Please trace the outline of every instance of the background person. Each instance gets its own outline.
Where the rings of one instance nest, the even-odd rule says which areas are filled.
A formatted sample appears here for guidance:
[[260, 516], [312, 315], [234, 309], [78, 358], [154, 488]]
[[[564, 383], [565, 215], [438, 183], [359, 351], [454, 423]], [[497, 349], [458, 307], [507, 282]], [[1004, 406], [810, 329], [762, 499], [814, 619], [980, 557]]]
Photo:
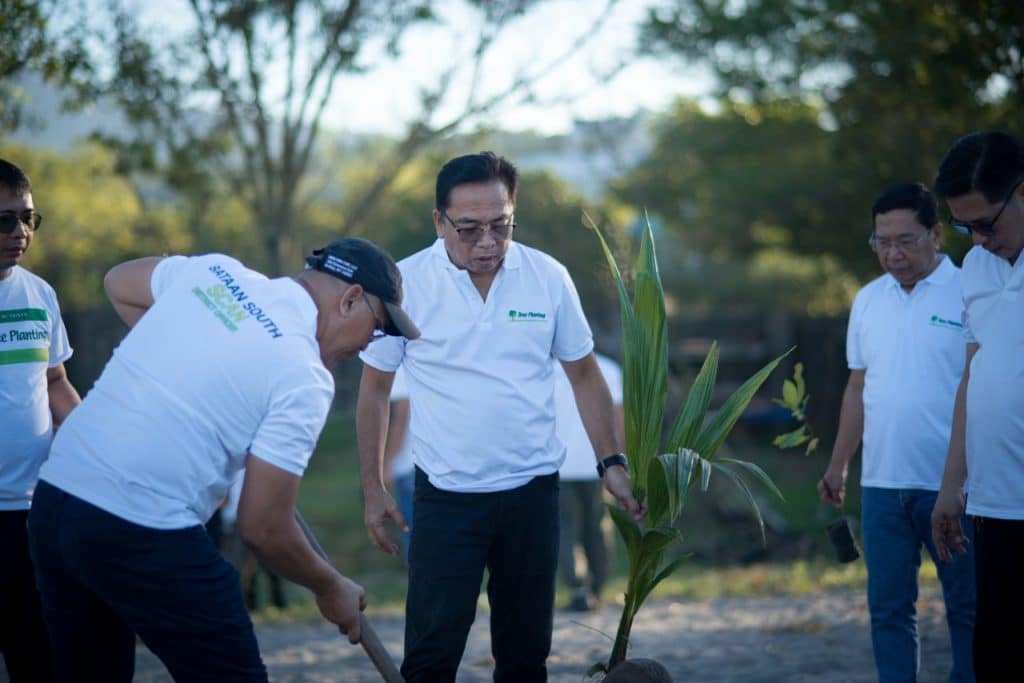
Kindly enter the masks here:
[[[555, 364], [555, 430], [559, 439], [566, 447], [566, 457], [559, 470], [560, 483], [559, 500], [559, 570], [563, 580], [572, 592], [568, 606], [574, 612], [595, 609], [608, 575], [609, 561], [606, 537], [601, 525], [605, 515], [602, 483], [595, 466], [597, 457], [585, 431], [569, 380], [561, 366]], [[594, 354], [610, 392], [615, 410], [616, 435], [621, 446], [624, 433], [622, 402], [622, 370], [615, 361], [603, 355]], [[586, 576], [577, 567], [575, 548], [581, 545], [586, 562]]]
[[81, 399], [68, 380], [63, 363], [72, 355], [55, 292], [49, 284], [19, 265], [43, 219], [35, 210], [30, 180], [14, 163], [0, 159], [0, 435], [0, 548], [4, 548], [0, 564], [0, 651], [12, 682], [51, 680], [49, 646], [28, 546], [27, 519], [39, 469], [48, 451], [54, 428], [58, 427]]
[[941, 228], [933, 195], [921, 183], [893, 184], [880, 195], [872, 207], [873, 231], [869, 242], [886, 274], [865, 285], [855, 297], [848, 328], [847, 356], [851, 374], [843, 398], [837, 435], [830, 463], [817, 487], [822, 502], [842, 506], [849, 463], [863, 440], [862, 484], [862, 537], [867, 568], [872, 644], [880, 682], [915, 681], [921, 664], [915, 607], [922, 544], [936, 563], [943, 590], [953, 655], [952, 681], [973, 681], [971, 650], [975, 608], [973, 559], [969, 554], [950, 564], [940, 563], [931, 537], [929, 520], [941, 481], [944, 456], [949, 439], [955, 394], [963, 368], [960, 272], [940, 251]]
[[383, 484], [382, 459], [393, 375], [400, 366], [406, 371], [411, 409], [410, 429], [416, 472], [402, 675], [411, 683], [455, 681], [486, 569], [495, 681], [524, 683], [547, 680], [546, 658], [550, 652], [558, 545], [558, 467], [565, 453], [554, 432], [552, 357], [563, 363], [594, 449], [606, 458], [605, 486], [629, 512], [640, 518], [644, 512], [633, 498], [624, 456], [617, 452], [612, 400], [592, 351], [594, 341], [567, 269], [546, 254], [512, 241], [518, 175], [512, 163], [489, 152], [452, 158], [437, 174], [433, 219], [437, 240], [429, 247], [401, 261], [400, 267], [408, 284], [406, 308], [422, 322], [423, 337], [415, 341], [387, 340], [366, 349], [357, 409], [357, 423], [367, 530], [374, 545], [393, 554], [399, 552], [383, 527], [386, 517], [405, 528], [405, 519]]
[[[974, 639], [975, 672], [979, 681], [1017, 680], [1014, 664], [1020, 648], [1020, 617], [1024, 610], [1024, 434], [1024, 259], [1020, 258], [1024, 243], [1024, 147], [1020, 140], [1001, 131], [972, 133], [956, 141], [942, 160], [934, 190], [949, 206], [952, 227], [971, 236], [974, 245], [963, 261], [962, 286], [967, 365], [957, 391], [952, 433], [940, 492], [931, 519], [933, 537], [944, 561], [960, 561], [949, 549], [964, 553], [974, 550], [977, 578], [977, 617]], [[966, 483], [966, 513], [973, 518], [973, 546], [970, 527], [963, 522]]]
[[31, 545], [60, 681], [124, 681], [132, 679], [136, 633], [180, 681], [266, 681], [267, 675], [241, 594], [237, 572], [221, 557], [203, 527], [243, 466], [246, 472], [236, 521], [241, 536], [265, 564], [313, 592], [322, 615], [358, 643], [360, 610], [366, 606], [362, 589], [315, 554], [294, 518], [299, 483], [326, 419], [335, 388], [329, 366], [354, 355], [376, 336], [417, 333], [400, 308], [401, 278], [391, 257], [367, 240], [349, 239], [335, 241], [308, 259], [309, 268], [297, 276], [269, 279], [225, 255], [137, 259], [115, 266], [103, 281], [115, 310], [131, 329], [82, 404], [73, 412], [54, 440], [30, 513]]

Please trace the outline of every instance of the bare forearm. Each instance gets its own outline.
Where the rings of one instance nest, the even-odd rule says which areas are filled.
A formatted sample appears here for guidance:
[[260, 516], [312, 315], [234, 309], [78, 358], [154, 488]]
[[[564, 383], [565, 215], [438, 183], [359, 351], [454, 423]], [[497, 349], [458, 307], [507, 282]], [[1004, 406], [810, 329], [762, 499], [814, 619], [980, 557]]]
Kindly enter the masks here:
[[591, 382], [576, 389], [576, 400], [583, 423], [597, 458], [604, 458], [612, 454], [623, 450], [621, 433], [616, 429], [617, 417], [607, 386], [603, 380], [599, 382]]
[[388, 395], [373, 384], [368, 384], [364, 375], [357, 403], [356, 420], [358, 445], [360, 464], [360, 481], [364, 492], [383, 488], [383, 455], [388, 424]]
[[407, 430], [409, 419], [409, 400], [403, 400], [392, 401], [384, 455], [383, 466], [385, 479], [390, 481], [390, 475], [389, 471], [396, 456], [401, 449], [407, 437]]
[[941, 486], [943, 490], [958, 491], [962, 489], [967, 477], [965, 434], [966, 410], [966, 393], [968, 376], [966, 370], [957, 391], [951, 430], [951, 436]]
[[862, 438], [864, 426], [864, 412], [862, 388], [851, 383], [847, 385], [842, 399], [839, 423], [836, 438], [832, 452], [832, 466], [846, 468], [856, 453]]
[[148, 309], [147, 307], [120, 302], [112, 301], [112, 305], [118, 316], [126, 326], [130, 329], [134, 327]]
[[122, 263], [110, 269], [104, 277], [104, 288], [113, 307], [123, 322], [131, 329], [154, 302], [150, 282], [154, 269], [162, 257], [146, 257]]
[[48, 383], [48, 399], [54, 427], [59, 426], [76, 406], [80, 404], [81, 400], [79, 395], [65, 375]]
[[267, 526], [254, 530], [241, 524], [243, 539], [264, 565], [275, 573], [318, 594], [327, 593], [340, 577], [339, 573], [325, 561], [319, 557], [306, 539], [298, 525], [293, 518], [272, 526]]

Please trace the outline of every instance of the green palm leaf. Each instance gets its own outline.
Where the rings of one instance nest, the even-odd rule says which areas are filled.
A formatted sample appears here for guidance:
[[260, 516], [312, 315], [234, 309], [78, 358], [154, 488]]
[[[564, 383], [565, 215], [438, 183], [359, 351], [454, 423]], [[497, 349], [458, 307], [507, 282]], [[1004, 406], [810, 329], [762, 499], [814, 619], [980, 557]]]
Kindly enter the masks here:
[[703, 459], [712, 459], [719, 448], [753, 398], [757, 391], [771, 373], [791, 350], [769, 362], [750, 378], [729, 397], [718, 412], [700, 433], [693, 446], [693, 450], [697, 451]]
[[705, 420], [716, 380], [719, 355], [718, 343], [714, 341], [693, 384], [687, 394], [686, 400], [673, 425], [668, 440], [668, 450], [673, 451], [692, 445]]
[[754, 496], [747, 483], [739, 473], [732, 470], [730, 465], [725, 464], [720, 461], [711, 463], [715, 470], [723, 474], [733, 482], [740, 490], [749, 504], [754, 514], [762, 539], [762, 543], [766, 543], [766, 537], [764, 521], [755, 497]]
[[741, 468], [761, 482], [767, 489], [777, 496], [781, 501], [786, 501], [782, 493], [763, 469], [759, 466], [752, 462], [729, 458], [719, 458], [718, 461], [722, 463], [728, 463], [733, 466]]

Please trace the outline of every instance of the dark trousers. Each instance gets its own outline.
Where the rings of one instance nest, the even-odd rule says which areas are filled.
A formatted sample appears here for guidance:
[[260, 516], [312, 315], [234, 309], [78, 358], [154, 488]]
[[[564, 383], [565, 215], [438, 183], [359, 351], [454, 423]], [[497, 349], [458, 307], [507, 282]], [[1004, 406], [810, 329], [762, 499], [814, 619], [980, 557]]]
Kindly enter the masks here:
[[50, 649], [29, 551], [27, 528], [28, 510], [10, 511], [0, 511], [0, 547], [2, 551], [0, 562], [0, 654], [4, 659], [6, 669], [12, 683], [52, 681]]
[[1019, 681], [1021, 674], [1013, 663], [1020, 653], [1022, 638], [1021, 616], [1024, 610], [1024, 520], [1006, 520], [983, 517], [974, 517], [977, 594], [977, 607], [974, 637], [974, 666], [977, 683], [988, 683], [994, 681]]
[[601, 524], [605, 510], [603, 502], [603, 485], [601, 480], [569, 480], [561, 479], [559, 497], [560, 526], [559, 571], [567, 586], [576, 590], [584, 587], [583, 578], [577, 570], [575, 558], [575, 546], [578, 542], [582, 546], [586, 560], [589, 577], [586, 588], [595, 596], [599, 596], [607, 577], [608, 565], [607, 547]]
[[267, 681], [267, 675], [241, 594], [237, 572], [221, 557], [201, 525], [179, 530], [155, 530], [128, 522], [46, 483], [39, 482], [29, 517], [30, 539], [44, 611], [54, 651], [56, 672], [59, 681], [131, 681], [134, 672], [135, 634], [162, 660], [175, 681]]
[[487, 592], [491, 611], [491, 643], [495, 664], [494, 681], [527, 683], [547, 681], [546, 661], [551, 644], [558, 542], [558, 474], [537, 477], [518, 489], [491, 493], [456, 493], [439, 490], [417, 469], [414, 498], [415, 524], [412, 529], [409, 558], [409, 583], [406, 610], [405, 657], [400, 671], [409, 683], [454, 681], [475, 614], [484, 568], [488, 570]]

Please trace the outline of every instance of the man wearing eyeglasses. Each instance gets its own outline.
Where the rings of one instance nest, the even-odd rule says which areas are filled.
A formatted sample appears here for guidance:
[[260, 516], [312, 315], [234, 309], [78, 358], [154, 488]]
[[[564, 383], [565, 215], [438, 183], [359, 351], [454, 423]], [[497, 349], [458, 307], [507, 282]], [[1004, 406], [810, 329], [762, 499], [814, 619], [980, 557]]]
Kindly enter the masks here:
[[977, 578], [977, 620], [974, 641], [975, 670], [979, 681], [1017, 680], [1012, 668], [1020, 653], [1020, 621], [1024, 608], [1024, 454], [1024, 258], [1024, 143], [1003, 132], [977, 132], [961, 138], [949, 149], [940, 166], [934, 190], [949, 206], [952, 227], [971, 236], [974, 245], [963, 261], [962, 294], [965, 311], [966, 365], [957, 393], [952, 433], [940, 492], [932, 517], [932, 533], [943, 560], [949, 561], [968, 550], [969, 529], [961, 520], [964, 509], [972, 517]]
[[930, 534], [930, 517], [940, 485], [956, 390], [964, 366], [960, 298], [960, 272], [940, 250], [941, 227], [933, 194], [921, 183], [901, 183], [885, 189], [872, 206], [873, 230], [868, 242], [886, 273], [859, 290], [851, 311], [847, 336], [847, 354], [850, 376], [842, 401], [838, 430], [830, 463], [817, 487], [822, 502], [842, 508], [848, 465], [862, 442], [862, 538], [868, 575], [867, 592], [874, 657], [880, 683], [915, 681], [921, 660], [916, 618], [917, 580], [923, 545], [936, 564], [943, 589], [953, 655], [952, 682], [973, 681], [971, 651], [975, 607], [973, 561], [969, 554], [948, 565], [940, 562]]
[[386, 340], [366, 350], [357, 413], [365, 519], [371, 541], [386, 553], [399, 553], [384, 527], [386, 517], [405, 529], [405, 519], [381, 480], [389, 395], [395, 371], [401, 366], [405, 373], [411, 411], [409, 432], [415, 466], [414, 515], [411, 533], [403, 676], [409, 683], [454, 681], [475, 611], [486, 568], [495, 681], [526, 683], [546, 680], [546, 658], [550, 652], [558, 545], [558, 470], [566, 449], [555, 437], [553, 357], [561, 362], [570, 380], [607, 489], [638, 519], [645, 513], [632, 496], [624, 456], [619, 453], [611, 395], [594, 357], [592, 336], [570, 276], [562, 265], [543, 253], [512, 241], [518, 175], [512, 163], [489, 152], [452, 158], [437, 174], [433, 219], [437, 241], [399, 263], [408, 286], [406, 304], [421, 323], [422, 337], [417, 341]]
[[72, 355], [54, 289], [47, 283], [19, 265], [43, 219], [34, 207], [30, 181], [23, 171], [13, 163], [0, 159], [0, 436], [0, 549], [0, 651], [12, 682], [51, 680], [49, 642], [44, 624], [28, 546], [27, 517], [40, 467], [46, 457], [54, 428], [60, 425], [81, 399], [67, 377], [63, 363]]
[[367, 240], [345, 237], [309, 256], [307, 269], [292, 277], [268, 278], [224, 254], [140, 258], [120, 264], [109, 270], [103, 282], [115, 310], [130, 329], [90, 392], [59, 430], [43, 467], [29, 517], [31, 546], [59, 681], [129, 681], [133, 675], [136, 635], [160, 658], [176, 681], [267, 681], [267, 676], [235, 571], [220, 554], [203, 527], [244, 467], [236, 524], [239, 535], [268, 568], [313, 592], [320, 612], [354, 643], [360, 641], [359, 613], [365, 606], [363, 590], [318, 556], [298, 526], [294, 512], [298, 489], [334, 395], [333, 363], [354, 356], [380, 334], [417, 336], [417, 329], [401, 309], [402, 283], [396, 264], [386, 252]]

